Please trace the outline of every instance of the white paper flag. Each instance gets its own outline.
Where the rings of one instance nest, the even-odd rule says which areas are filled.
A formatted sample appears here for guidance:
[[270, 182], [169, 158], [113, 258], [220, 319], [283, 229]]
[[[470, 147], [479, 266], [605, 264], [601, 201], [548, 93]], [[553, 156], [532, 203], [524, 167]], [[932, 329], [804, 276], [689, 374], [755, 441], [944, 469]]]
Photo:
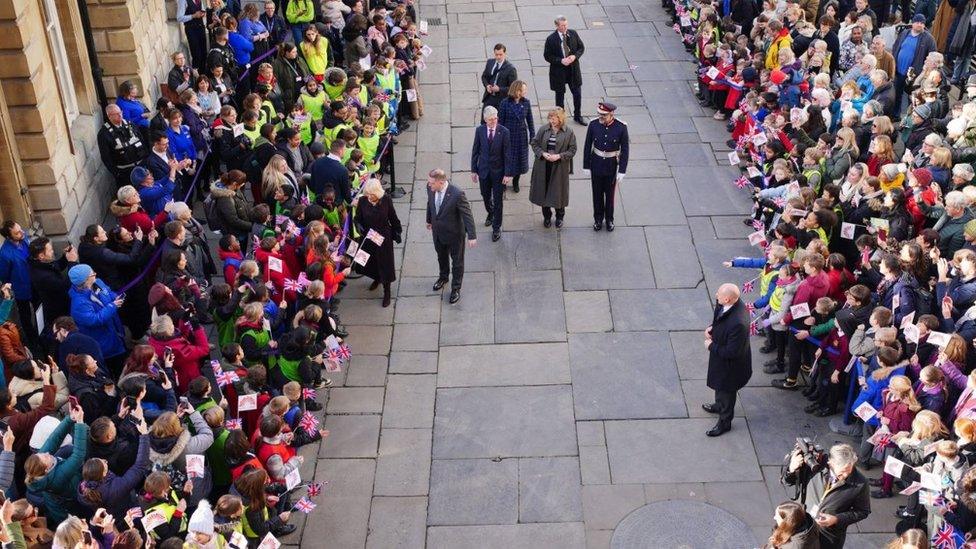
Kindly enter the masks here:
[[790, 308], [790, 312], [794, 320], [810, 316], [810, 311], [808, 303], [801, 303], [796, 305], [792, 305]]
[[187, 475], [191, 478], [203, 478], [205, 470], [205, 456], [201, 454], [187, 454], [185, 457]]
[[845, 239], [853, 240], [855, 235], [856, 225], [851, 223], [846, 222], [842, 222], [840, 236]]
[[249, 394], [247, 395], [240, 395], [238, 398], [238, 411], [249, 411], [257, 409], [257, 394]]
[[363, 250], [359, 250], [355, 255], [353, 259], [353, 263], [358, 264], [364, 266], [370, 257], [369, 253]]

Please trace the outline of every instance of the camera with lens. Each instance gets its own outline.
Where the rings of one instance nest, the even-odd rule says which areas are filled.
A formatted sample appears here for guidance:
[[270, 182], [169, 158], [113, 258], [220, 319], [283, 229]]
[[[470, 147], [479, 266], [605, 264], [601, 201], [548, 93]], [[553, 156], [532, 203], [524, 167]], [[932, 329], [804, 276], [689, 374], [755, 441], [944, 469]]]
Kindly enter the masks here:
[[810, 438], [802, 437], [796, 438], [796, 448], [800, 453], [803, 459], [804, 464], [812, 474], [820, 471], [827, 465], [827, 452], [819, 445], [813, 442]]

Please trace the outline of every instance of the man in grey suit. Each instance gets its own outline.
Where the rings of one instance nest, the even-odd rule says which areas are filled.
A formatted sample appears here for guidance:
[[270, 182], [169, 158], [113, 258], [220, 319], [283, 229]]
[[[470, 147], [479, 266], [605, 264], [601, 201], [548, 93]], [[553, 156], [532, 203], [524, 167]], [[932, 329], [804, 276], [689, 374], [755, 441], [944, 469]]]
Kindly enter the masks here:
[[439, 276], [432, 289], [436, 292], [447, 284], [449, 275], [451, 275], [451, 291], [449, 300], [452, 305], [460, 300], [460, 292], [464, 270], [465, 234], [467, 238], [467, 247], [472, 248], [477, 244], [474, 219], [472, 215], [470, 205], [463, 191], [459, 188], [450, 184], [443, 169], [433, 169], [428, 176], [428, 196], [426, 216], [428, 230], [432, 231], [433, 240], [438, 259], [439, 269]]

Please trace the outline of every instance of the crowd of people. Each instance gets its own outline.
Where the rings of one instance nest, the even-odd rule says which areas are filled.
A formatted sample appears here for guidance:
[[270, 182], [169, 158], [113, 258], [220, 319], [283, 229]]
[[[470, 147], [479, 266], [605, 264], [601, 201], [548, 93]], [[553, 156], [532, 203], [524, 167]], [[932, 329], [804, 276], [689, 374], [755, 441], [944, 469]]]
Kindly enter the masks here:
[[417, 78], [431, 50], [421, 42], [427, 23], [418, 20], [411, 0], [365, 3], [361, 0], [293, 0], [241, 5], [240, 0], [178, 0], [177, 17], [185, 32], [186, 50], [172, 54], [173, 65], [152, 109], [137, 82], [123, 82], [98, 134], [100, 156], [117, 183], [108, 225], [94, 224], [57, 254], [50, 238], [30, 238], [16, 221], [0, 225], [0, 360], [0, 495], [0, 541], [16, 546], [73, 549], [160, 547], [218, 548], [275, 547], [275, 538], [295, 531], [294, 512], [312, 513], [322, 484], [301, 476], [299, 447], [324, 439], [315, 390], [330, 387], [329, 372], [340, 372], [350, 356], [336, 296], [350, 278], [370, 277], [370, 291], [383, 287], [383, 306], [390, 305], [390, 285], [395, 279], [393, 246], [403, 235], [390, 195], [396, 193], [393, 154], [398, 135], [423, 113]]
[[[976, 528], [976, 210], [973, 161], [976, 157], [976, 75], [969, 75], [976, 34], [973, 2], [838, 0], [738, 0], [704, 3], [679, 1], [664, 3], [673, 15], [673, 25], [698, 63], [698, 98], [730, 131], [728, 161], [742, 172], [733, 184], [753, 199], [752, 215], [745, 219], [755, 256], [728, 258], [725, 267], [755, 270], [755, 276], [741, 287], [749, 334], [760, 341], [764, 372], [776, 376], [771, 386], [806, 398], [805, 413], [829, 419], [830, 431], [851, 440], [829, 451], [830, 468], [823, 467], [820, 495], [828, 498], [837, 485], [863, 484], [863, 492], [853, 491], [843, 513], [824, 512], [824, 508], [780, 506], [768, 547], [842, 547], [847, 526], [870, 514], [870, 499], [908, 496], [891, 521], [898, 536], [889, 547], [960, 547]], [[793, 481], [809, 452], [797, 445], [786, 478]], [[734, 286], [718, 296], [726, 311], [733, 308], [740, 292]], [[884, 468], [878, 478], [867, 480], [852, 469], [854, 462], [861, 471]], [[721, 422], [709, 435], [718, 436], [732, 427]], [[722, 413], [720, 397], [705, 410]]]

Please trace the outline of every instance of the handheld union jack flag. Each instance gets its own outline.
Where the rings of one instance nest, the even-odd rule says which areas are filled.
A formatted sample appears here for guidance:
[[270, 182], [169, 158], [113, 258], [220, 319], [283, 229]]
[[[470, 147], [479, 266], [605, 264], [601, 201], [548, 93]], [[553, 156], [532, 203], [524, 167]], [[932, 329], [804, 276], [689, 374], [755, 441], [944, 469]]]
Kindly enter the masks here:
[[337, 350], [339, 357], [344, 361], [348, 361], [351, 357], [351, 352], [347, 344], [341, 344]]
[[742, 189], [746, 187], [750, 184], [746, 176], [743, 175], [737, 179], [733, 183], [738, 189]]
[[298, 285], [299, 284], [302, 289], [306, 288], [310, 283], [306, 273], [304, 271], [299, 273], [297, 280]]
[[231, 430], [242, 430], [242, 419], [228, 419], [225, 423], [226, 429]]
[[749, 314], [751, 318], [752, 316], [755, 311], [755, 305], [752, 303], [747, 303], [746, 306], [748, 315]]
[[754, 336], [758, 335], [758, 327], [757, 322], [751, 322], [749, 325], [749, 334], [750, 336]]
[[931, 539], [933, 549], [959, 549], [964, 546], [965, 541], [964, 536], [951, 525], [947, 522], [944, 522], [941, 528], [935, 533]]
[[306, 497], [303, 497], [295, 504], [294, 509], [302, 512], [307, 514], [316, 508], [316, 504]]
[[213, 373], [214, 371], [215, 376], [220, 374], [222, 370], [219, 360], [211, 360], [211, 366]]
[[238, 381], [240, 379], [236, 372], [228, 372], [222, 371], [216, 375], [216, 380], [219, 387], [224, 387]]
[[923, 505], [934, 507], [938, 507], [944, 504], [944, 499], [940, 493], [935, 492], [928, 490], [921, 490], [919, 493], [919, 503]]
[[758, 220], [753, 220], [752, 225], [754, 230], [762, 232], [765, 232], [765, 227], [764, 223], [760, 220], [756, 219]]
[[316, 400], [317, 394], [315, 390], [311, 388], [303, 388], [302, 393], [303, 399], [310, 400]]
[[283, 289], [286, 291], [301, 292], [302, 288], [298, 280], [290, 279], [285, 278], [283, 285]]
[[754, 283], [758, 280], [758, 276], [757, 278], [752, 279], [743, 283], [742, 288], [742, 293], [751, 293], [754, 289]]
[[322, 482], [310, 482], [307, 487], [307, 497], [317, 497], [321, 492], [323, 484]]
[[305, 412], [301, 418], [299, 424], [299, 426], [309, 434], [313, 433], [318, 427], [319, 421], [311, 412]]
[[679, 33], [680, 35], [680, 25], [676, 23], [673, 25], [673, 29], [675, 33]]
[[325, 351], [325, 358], [329, 361], [340, 362], [342, 359], [340, 355], [339, 349], [329, 349]]

